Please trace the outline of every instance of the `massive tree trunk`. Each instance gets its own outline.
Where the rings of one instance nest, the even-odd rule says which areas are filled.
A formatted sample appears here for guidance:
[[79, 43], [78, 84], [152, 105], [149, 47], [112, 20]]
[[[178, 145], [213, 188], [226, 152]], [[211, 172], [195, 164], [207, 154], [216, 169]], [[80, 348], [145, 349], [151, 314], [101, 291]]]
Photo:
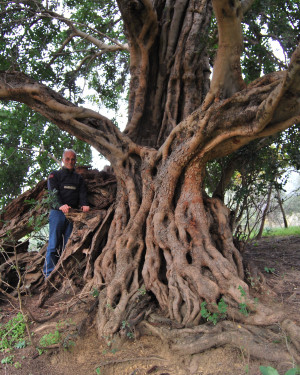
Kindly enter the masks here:
[[[129, 120], [124, 134], [108, 119], [93, 111], [75, 106], [55, 92], [21, 73], [4, 71], [0, 75], [0, 98], [20, 101], [39, 112], [62, 129], [91, 144], [111, 162], [117, 182], [116, 202], [109, 212], [92, 212], [88, 216], [74, 212], [68, 216], [75, 222], [75, 229], [60, 261], [41, 293], [41, 305], [54, 286], [62, 285], [66, 275], [71, 283], [85, 292], [97, 287], [100, 291], [97, 327], [100, 336], [107, 337], [119, 331], [122, 321], [139, 322], [148, 312], [141, 297], [141, 290], [145, 290], [158, 310], [182, 327], [196, 326], [203, 321], [203, 301], [211, 313], [218, 313], [218, 304], [222, 299], [227, 305], [227, 318], [253, 325], [266, 325], [282, 320], [282, 313], [272, 311], [251, 296], [246, 282], [241, 254], [234, 245], [229, 220], [229, 211], [215, 194], [210, 198], [205, 192], [204, 180], [206, 162], [230, 154], [252, 140], [270, 135], [287, 128], [299, 120], [300, 46], [296, 49], [288, 71], [277, 72], [261, 78], [246, 87], [242, 81], [239, 60], [242, 46], [241, 23], [244, 8], [249, 2], [214, 0], [213, 5], [219, 27], [220, 49], [216, 57], [211, 87], [207, 94], [209, 68], [205, 49], [201, 44], [209, 23], [212, 9], [209, 1], [177, 1], [169, 3], [158, 2], [154, 7], [151, 1], [118, 1], [130, 43], [131, 85], [129, 103]], [[83, 284], [74, 278], [76, 266], [83, 272]], [[220, 335], [210, 341], [210, 346], [215, 345]]]

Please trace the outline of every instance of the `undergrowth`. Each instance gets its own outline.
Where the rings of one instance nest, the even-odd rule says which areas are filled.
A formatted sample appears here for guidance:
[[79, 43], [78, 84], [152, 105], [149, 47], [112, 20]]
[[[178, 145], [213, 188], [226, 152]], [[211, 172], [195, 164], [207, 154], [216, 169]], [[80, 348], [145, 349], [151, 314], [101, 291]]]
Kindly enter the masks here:
[[18, 349], [26, 346], [26, 338], [25, 340], [26, 332], [26, 326], [25, 321], [23, 316], [20, 311], [16, 316], [11, 319], [5, 324], [0, 324], [0, 351], [7, 351], [16, 348]]
[[[279, 375], [278, 371], [274, 368], [269, 366], [267, 367], [263, 366], [259, 366], [261, 367], [259, 368], [262, 375]], [[298, 367], [290, 369], [283, 375], [296, 375], [300, 374], [300, 368]]]
[[298, 226], [290, 226], [292, 227], [284, 228], [265, 228], [262, 235], [264, 237], [286, 236], [295, 236], [300, 235], [300, 227]]

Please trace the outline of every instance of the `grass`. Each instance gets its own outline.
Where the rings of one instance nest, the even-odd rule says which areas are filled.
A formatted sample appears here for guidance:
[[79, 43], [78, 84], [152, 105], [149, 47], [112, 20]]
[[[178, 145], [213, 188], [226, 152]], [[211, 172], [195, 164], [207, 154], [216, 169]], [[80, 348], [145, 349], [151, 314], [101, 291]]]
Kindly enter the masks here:
[[295, 236], [300, 235], [300, 227], [298, 226], [290, 226], [292, 227], [284, 228], [265, 228], [265, 230], [263, 232], [263, 237], [267, 237], [284, 236]]

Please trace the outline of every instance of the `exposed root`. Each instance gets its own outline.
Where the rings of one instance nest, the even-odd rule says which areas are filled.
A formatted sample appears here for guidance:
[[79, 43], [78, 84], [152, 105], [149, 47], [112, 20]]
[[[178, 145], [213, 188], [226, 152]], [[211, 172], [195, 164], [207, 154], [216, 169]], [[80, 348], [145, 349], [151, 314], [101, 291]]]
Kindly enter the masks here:
[[33, 312], [29, 312], [31, 311], [27, 309], [28, 314], [31, 320], [38, 323], [44, 323], [50, 320], [58, 315], [59, 315], [60, 311], [55, 311], [51, 313], [51, 314], [44, 318], [38, 318], [31, 313]]
[[[100, 366], [101, 368], [110, 366], [116, 364], [124, 363], [129, 362], [154, 361], [152, 360], [159, 361], [165, 361], [165, 359], [158, 356], [154, 356], [140, 357], [136, 356], [136, 357], [121, 359], [115, 359], [108, 361], [102, 362]], [[136, 371], [132, 372], [135, 373], [135, 372]], [[99, 363], [98, 361], [97, 364]], [[148, 373], [150, 373], [149, 371]]]
[[[214, 326], [209, 324], [205, 324], [189, 329], [185, 328], [181, 329], [171, 329], [159, 323], [143, 321], [139, 327], [141, 332], [158, 336], [164, 343], [168, 345], [171, 351], [180, 355], [192, 355], [203, 352], [209, 349], [227, 345], [238, 348], [245, 352], [248, 356], [273, 362], [278, 362], [290, 364], [294, 361], [300, 363], [299, 351], [300, 337], [300, 328], [290, 321], [286, 321], [281, 325], [275, 325], [268, 327], [258, 327], [240, 324], [229, 321], [223, 321]], [[282, 351], [282, 345], [275, 344], [284, 342], [285, 334], [288, 334], [291, 341], [286, 351]]]
[[[298, 362], [300, 362], [300, 327], [296, 325], [292, 320], [287, 319], [282, 323], [282, 327], [286, 334], [289, 338], [291, 340], [292, 344], [291, 346], [287, 343], [288, 348], [297, 359]], [[295, 350], [296, 347], [296, 352]]]

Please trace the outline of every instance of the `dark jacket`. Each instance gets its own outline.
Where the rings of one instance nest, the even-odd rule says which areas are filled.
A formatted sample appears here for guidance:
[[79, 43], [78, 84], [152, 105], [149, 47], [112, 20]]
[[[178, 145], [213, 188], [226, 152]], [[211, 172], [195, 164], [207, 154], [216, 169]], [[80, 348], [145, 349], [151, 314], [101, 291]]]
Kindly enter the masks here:
[[66, 204], [75, 209], [88, 205], [87, 200], [87, 193], [85, 184], [83, 178], [77, 173], [73, 170], [68, 169], [63, 167], [63, 168], [57, 171], [51, 172], [48, 178], [47, 185], [49, 190], [55, 192], [56, 198], [56, 202], [52, 203], [52, 208], [57, 209], [62, 205]]

